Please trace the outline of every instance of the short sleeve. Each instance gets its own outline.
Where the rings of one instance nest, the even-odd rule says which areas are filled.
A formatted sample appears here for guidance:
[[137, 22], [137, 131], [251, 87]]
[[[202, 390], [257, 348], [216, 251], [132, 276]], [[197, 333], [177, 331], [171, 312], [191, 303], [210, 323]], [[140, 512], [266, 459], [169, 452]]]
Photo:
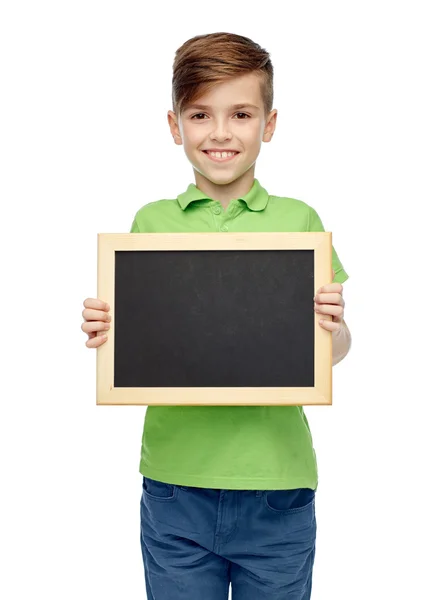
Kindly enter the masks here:
[[[342, 264], [333, 246], [332, 247], [332, 267], [335, 272], [333, 283], [344, 283], [349, 277]], [[308, 231], [325, 232], [323, 224], [319, 216], [315, 210], [309, 205], [309, 210]]]
[[140, 232], [136, 218], [136, 216], [135, 215], [131, 228], [130, 233], [138, 233]]

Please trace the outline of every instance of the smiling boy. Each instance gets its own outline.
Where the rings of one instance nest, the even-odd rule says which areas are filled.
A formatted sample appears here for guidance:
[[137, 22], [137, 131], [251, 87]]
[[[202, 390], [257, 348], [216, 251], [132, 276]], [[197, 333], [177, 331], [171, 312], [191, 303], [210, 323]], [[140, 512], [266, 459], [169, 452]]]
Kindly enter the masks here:
[[[141, 505], [141, 541], [147, 596], [151, 600], [227, 600], [230, 583], [234, 600], [309, 600], [311, 593], [316, 534], [315, 497], [318, 480], [316, 459], [308, 423], [302, 406], [149, 406], [145, 417], [140, 465], [143, 482]], [[175, 199], [162, 199], [145, 205], [136, 213], [130, 232], [219, 232], [282, 231], [325, 231], [316, 210], [301, 200], [269, 195], [255, 177], [255, 167], [262, 143], [271, 141], [276, 126], [277, 112], [273, 107], [273, 69], [268, 53], [247, 37], [226, 33], [218, 33], [192, 37], [176, 51], [173, 79], [173, 110], [168, 111], [168, 123], [175, 143], [181, 146], [194, 169], [195, 182]], [[344, 320], [343, 283], [348, 277], [333, 247], [332, 252], [333, 280], [316, 292], [314, 309], [333, 318], [320, 324], [333, 335], [333, 365], [342, 360], [349, 350], [351, 337]], [[107, 339], [101, 335], [109, 326], [108, 305], [97, 299], [86, 299], [82, 329], [88, 334], [87, 347], [98, 347]]]

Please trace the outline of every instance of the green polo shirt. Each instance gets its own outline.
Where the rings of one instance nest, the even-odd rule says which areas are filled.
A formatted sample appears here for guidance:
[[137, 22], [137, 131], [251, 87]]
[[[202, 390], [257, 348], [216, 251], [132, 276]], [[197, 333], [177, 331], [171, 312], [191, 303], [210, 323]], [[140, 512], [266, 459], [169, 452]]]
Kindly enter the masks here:
[[[144, 476], [164, 482], [197, 487], [228, 489], [284, 489], [302, 487], [317, 488], [318, 480], [316, 457], [309, 425], [302, 406], [153, 406], [147, 407], [144, 424], [139, 471]], [[291, 198], [270, 196], [255, 178], [253, 185], [247, 194], [240, 198], [232, 200], [225, 211], [221, 203], [208, 197], [193, 183], [175, 199], [163, 199], [146, 204], [136, 213], [131, 229], [131, 233], [142, 232], [164, 233], [170, 232], [290, 232], [325, 231], [322, 222], [314, 209], [302, 201]], [[333, 247], [332, 252], [332, 266], [335, 272], [334, 282], [344, 283], [348, 277]]]

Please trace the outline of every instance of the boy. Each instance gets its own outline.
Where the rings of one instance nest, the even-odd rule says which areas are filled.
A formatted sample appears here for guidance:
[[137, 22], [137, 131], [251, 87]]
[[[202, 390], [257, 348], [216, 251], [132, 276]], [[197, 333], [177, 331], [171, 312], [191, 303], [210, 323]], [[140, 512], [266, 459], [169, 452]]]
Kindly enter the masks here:
[[[316, 459], [309, 427], [302, 406], [148, 406], [144, 425], [140, 469], [143, 479], [141, 506], [141, 543], [148, 600], [227, 600], [231, 582], [234, 600], [309, 600], [311, 593], [316, 531], [315, 492], [318, 484]], [[160, 200], [143, 206], [136, 214], [130, 232], [172, 232], [325, 231], [315, 210], [300, 200], [270, 196], [253, 175], [262, 140], [269, 143], [275, 130], [277, 111], [272, 109], [273, 89], [273, 69], [268, 53], [247, 37], [225, 33], [196, 36], [183, 44], [175, 54], [173, 81], [173, 111], [167, 112], [170, 130], [176, 144], [181, 145], [194, 170], [195, 182], [175, 199]], [[333, 365], [342, 360], [349, 350], [351, 337], [343, 318], [342, 284], [348, 277], [333, 247], [332, 253], [333, 281], [316, 292], [315, 311], [333, 316], [320, 324], [333, 335]], [[107, 339], [100, 334], [110, 327], [109, 305], [97, 299], [86, 299], [82, 328], [88, 335], [87, 347], [99, 347]]]

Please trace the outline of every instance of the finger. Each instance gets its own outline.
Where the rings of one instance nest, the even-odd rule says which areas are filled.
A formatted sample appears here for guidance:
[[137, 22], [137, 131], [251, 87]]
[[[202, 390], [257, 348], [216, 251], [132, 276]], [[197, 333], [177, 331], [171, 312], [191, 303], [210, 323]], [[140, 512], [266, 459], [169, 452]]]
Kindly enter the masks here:
[[321, 314], [325, 314], [330, 315], [339, 319], [342, 319], [344, 312], [344, 310], [342, 306], [338, 305], [333, 305], [323, 304], [325, 305], [320, 305], [316, 307], [314, 309], [316, 313]]
[[323, 293], [338, 293], [342, 295], [343, 291], [343, 287], [342, 284], [338, 283], [330, 283], [319, 288], [316, 292], [316, 294]]
[[330, 304], [340, 305], [345, 306], [345, 301], [342, 296], [338, 293], [320, 293], [315, 296], [315, 305]]
[[324, 329], [333, 333], [339, 330], [341, 326], [340, 323], [329, 320], [321, 320], [323, 321], [319, 321], [319, 325]]
[[87, 298], [84, 302], [83, 304], [85, 308], [97, 309], [100, 310], [107, 311], [111, 308], [110, 307], [108, 303], [102, 300], [95, 298]]
[[95, 332], [101, 331], [105, 331], [109, 330], [110, 326], [110, 324], [105, 322], [99, 321], [86, 321], [82, 323], [81, 327], [82, 331], [89, 334]]
[[111, 321], [111, 316], [108, 312], [92, 309], [87, 308], [82, 311], [83, 318], [87, 321]]
[[98, 335], [86, 341], [85, 345], [90, 348], [96, 348], [100, 346], [107, 341], [107, 335]]

